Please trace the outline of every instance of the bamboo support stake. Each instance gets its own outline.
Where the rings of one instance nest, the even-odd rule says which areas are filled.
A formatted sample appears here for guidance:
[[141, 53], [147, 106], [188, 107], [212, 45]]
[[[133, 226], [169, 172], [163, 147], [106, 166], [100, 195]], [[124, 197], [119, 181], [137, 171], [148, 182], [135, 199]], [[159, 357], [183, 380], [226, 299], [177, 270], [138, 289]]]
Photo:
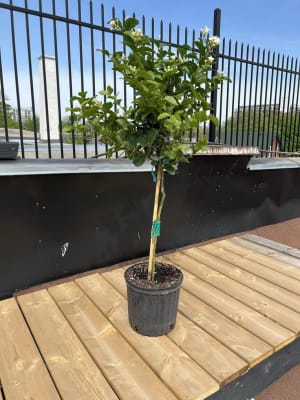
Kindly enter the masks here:
[[[157, 176], [155, 192], [154, 204], [153, 211], [152, 224], [158, 220], [159, 214], [158, 216], [159, 206], [159, 200], [161, 189], [162, 179], [163, 169], [160, 165], [157, 170]], [[157, 236], [153, 236], [152, 238], [151, 236], [150, 247], [149, 255], [148, 274], [148, 280], [153, 280], [154, 278], [155, 253], [157, 241]]]

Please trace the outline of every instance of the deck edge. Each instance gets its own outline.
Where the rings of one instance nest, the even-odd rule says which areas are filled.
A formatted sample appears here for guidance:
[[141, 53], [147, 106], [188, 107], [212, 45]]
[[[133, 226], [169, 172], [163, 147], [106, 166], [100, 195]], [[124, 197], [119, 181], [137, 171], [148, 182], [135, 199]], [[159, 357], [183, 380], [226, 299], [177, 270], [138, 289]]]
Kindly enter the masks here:
[[246, 373], [222, 388], [218, 392], [205, 399], [208, 400], [243, 400], [252, 398], [273, 383], [273, 382], [281, 377], [291, 369], [299, 364], [300, 364], [300, 337], [284, 348], [274, 353], [267, 359], [261, 363], [250, 369]]

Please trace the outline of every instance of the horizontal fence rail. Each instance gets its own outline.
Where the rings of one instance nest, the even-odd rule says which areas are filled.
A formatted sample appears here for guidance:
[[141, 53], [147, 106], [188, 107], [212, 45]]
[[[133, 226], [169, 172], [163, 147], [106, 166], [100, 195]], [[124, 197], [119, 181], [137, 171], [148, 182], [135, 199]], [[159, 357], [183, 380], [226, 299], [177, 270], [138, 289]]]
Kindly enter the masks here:
[[[109, 30], [107, 22], [112, 18], [126, 19], [126, 14], [124, 10], [119, 13], [113, 7], [108, 13], [98, 0], [51, 0], [47, 3], [40, 0], [24, 0], [22, 7], [19, 0], [0, 1], [0, 141], [19, 141], [21, 158], [84, 158], [104, 155], [107, 149], [100, 144], [96, 136], [88, 140], [77, 137], [74, 132], [66, 134], [63, 128], [70, 123], [70, 116], [65, 108], [74, 106], [71, 97], [82, 91], [87, 91], [89, 95], [94, 96], [109, 85], [122, 97], [125, 108], [135, 96], [114, 70], [102, 50], [127, 52], [119, 32]], [[300, 108], [299, 104], [300, 70], [299, 60], [223, 39], [215, 54], [214, 75], [219, 70], [229, 77], [211, 96], [212, 112], [219, 118], [219, 126], [203, 124], [189, 134], [186, 141], [194, 141], [204, 134], [210, 142], [243, 146], [258, 146], [263, 155], [296, 154], [300, 151]], [[183, 44], [192, 45], [200, 32], [162, 22], [156, 23], [153, 18], [148, 20], [143, 16], [139, 19], [142, 32], [161, 41], [175, 51]], [[220, 10], [215, 10], [213, 34], [220, 35]]]

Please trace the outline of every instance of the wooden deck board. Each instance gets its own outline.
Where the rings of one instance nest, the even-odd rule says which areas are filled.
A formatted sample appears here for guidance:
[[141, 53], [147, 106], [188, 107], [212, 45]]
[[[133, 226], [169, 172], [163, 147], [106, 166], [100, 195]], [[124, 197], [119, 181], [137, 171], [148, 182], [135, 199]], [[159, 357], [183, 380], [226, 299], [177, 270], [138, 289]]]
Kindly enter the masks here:
[[282, 272], [278, 272], [271, 268], [271, 262], [268, 266], [262, 265], [249, 259], [245, 259], [245, 258], [229, 251], [224, 248], [224, 243], [214, 243], [201, 247], [205, 251], [211, 251], [218, 254], [218, 257], [242, 268], [255, 275], [267, 280], [296, 294], [300, 294], [300, 281], [291, 277], [287, 275]]
[[[280, 323], [284, 327], [298, 335], [300, 332], [300, 314], [257, 292], [239, 283], [216, 270], [208, 267], [199, 261], [200, 249], [190, 249], [189, 251], [183, 252], [176, 252], [168, 257], [169, 260], [193, 275], [186, 273], [186, 282], [188, 280], [191, 293], [197, 292], [203, 294], [209, 290], [208, 283], [222, 292], [218, 292], [222, 302], [229, 296], [229, 302], [236, 305], [239, 314], [243, 313], [243, 318], [249, 314], [251, 331], [256, 334], [254, 328], [258, 322], [258, 336], [265, 340], [260, 334], [265, 335], [272, 339], [268, 331], [274, 327], [274, 332], [281, 327], [273, 325]], [[231, 299], [237, 299], [243, 306], [231, 301]], [[298, 295], [298, 303], [300, 308], [300, 298]], [[274, 339], [276, 343], [279, 338], [276, 336]], [[255, 313], [250, 311], [255, 309]], [[263, 331], [261, 333], [261, 323]], [[195, 279], [196, 276], [201, 279]], [[223, 307], [222, 303], [219, 307]]]
[[[0, 302], [0, 380], [7, 400], [25, 399], [104, 400], [153, 400], [203, 400], [207, 398], [221, 399], [224, 388], [227, 398], [231, 400], [230, 393], [244, 376], [255, 376], [254, 370], [268, 367], [268, 362], [283, 354], [287, 358], [290, 347], [299, 343], [300, 329], [300, 252], [282, 245], [246, 234], [245, 237], [232, 238], [205, 245], [182, 249], [160, 257], [179, 266], [185, 275], [179, 301], [179, 311], [175, 328], [167, 335], [157, 338], [140, 336], [129, 327], [127, 313], [126, 287], [124, 279], [124, 267], [75, 278], [60, 284], [56, 283], [46, 289], [34, 291]], [[242, 395], [234, 396], [235, 400], [245, 399]]]
[[[141, 356], [170, 388], [172, 388], [175, 394], [178, 398], [189, 399], [204, 399], [210, 394], [214, 393], [219, 387], [218, 383], [205, 371], [176, 346], [165, 336], [157, 338], [144, 337], [134, 332], [129, 326], [127, 320], [127, 306], [125, 298], [119, 294], [117, 290], [107, 283], [101, 276], [94, 275], [82, 278], [77, 281], [80, 286], [106, 316], [125, 336], [129, 342], [138, 352]], [[189, 393], [185, 388], [189, 386]]]
[[253, 243], [255, 243], [261, 245], [266, 248], [272, 249], [278, 251], [282, 253], [290, 256], [297, 259], [300, 259], [300, 249], [296, 249], [284, 244], [276, 242], [272, 240], [259, 236], [251, 234], [246, 234], [241, 237], [242, 238]]
[[[83, 292], [74, 282], [71, 282], [49, 288], [49, 292], [59, 306], [61, 310], [80, 339], [94, 359], [104, 375], [110, 383], [119, 397], [123, 399], [129, 398], [133, 400], [138, 400], [142, 399], [149, 400], [155, 399], [160, 397], [171, 400], [176, 400], [173, 395], [126, 341], [123, 337]], [[136, 385], [131, 385], [134, 380]]]
[[[235, 376], [237, 372], [241, 373], [247, 369], [248, 365], [247, 363], [205, 332], [179, 313], [175, 329], [167, 335], [188, 354], [212, 376], [222, 385], [231, 381]], [[116, 270], [112, 273], [107, 273], [101, 274], [120, 292], [126, 295], [126, 286], [123, 277], [123, 270]], [[145, 352], [142, 337], [134, 333], [128, 326], [126, 318], [127, 311], [125, 302], [123, 297], [124, 308], [122, 313], [123, 317], [123, 324], [118, 327], [128, 330], [127, 335], [130, 334], [130, 337], [140, 338], [141, 342], [140, 352]], [[182, 362], [183, 356], [181, 355], [179, 362], [180, 374], [182, 374], [183, 363]], [[165, 353], [167, 358], [172, 349], [170, 348]], [[117, 293], [114, 292], [114, 298], [117, 299]], [[158, 354], [163, 352], [160, 347]], [[183, 379], [186, 383], [186, 378]], [[171, 382], [172, 386], [175, 383]], [[186, 370], [186, 366], [183, 368]]]
[[116, 400], [117, 397], [88, 353], [46, 290], [41, 290], [18, 297], [18, 301], [29, 324], [33, 334], [51, 374], [64, 400], [97, 400], [101, 399], [106, 400]]
[[[179, 311], [198, 326], [214, 338], [222, 343], [233, 352], [253, 366], [274, 352], [272, 347], [243, 328], [236, 323], [217, 311], [186, 291], [182, 290], [180, 295], [179, 304]], [[109, 282], [126, 296], [126, 288], [123, 282], [123, 275], [124, 271], [116, 269], [110, 272], [106, 272], [102, 274]]]
[[[272, 346], [276, 350], [284, 346], [295, 339], [295, 334], [277, 323], [266, 317], [262, 314], [249, 307], [222, 291], [204, 281], [197, 279], [197, 277], [185, 271], [184, 276], [183, 288], [205, 303], [208, 304], [221, 313], [252, 333], [256, 336]], [[184, 260], [189, 262], [189, 258], [185, 256]], [[176, 261], [175, 264], [179, 266], [183, 266]], [[170, 257], [169, 259], [174, 262], [174, 258]], [[224, 280], [224, 288], [227, 282]]]
[[43, 399], [48, 400], [59, 400], [60, 398], [50, 377], [42, 359], [24, 320], [15, 300], [9, 299], [0, 302], [0, 371], [1, 383], [7, 400], [26, 399], [41, 399], [41, 395], [40, 388], [43, 387]]
[[[300, 280], [300, 257], [297, 258], [286, 253], [287, 252], [283, 253], [278, 250], [271, 249], [266, 247], [262, 245], [251, 241], [244, 238], [233, 238], [225, 242], [229, 245], [235, 245], [231, 249], [241, 255], [246, 254], [248, 255], [246, 257], [254, 261], [257, 261], [274, 269], [279, 272], [283, 272], [287, 275], [295, 279]], [[293, 267], [299, 267], [296, 269]]]
[[[244, 297], [249, 291], [245, 288], [249, 288], [271, 299], [275, 300], [276, 304], [282, 304], [297, 312], [300, 310], [300, 296], [290, 291], [262, 278], [252, 274], [252, 273], [241, 268], [237, 264], [233, 264], [216, 256], [217, 252], [213, 249], [209, 249], [201, 247], [189, 249], [183, 252], [189, 255], [196, 258], [199, 263], [207, 268], [211, 268], [215, 271], [217, 271], [222, 274], [243, 285], [245, 289]], [[269, 310], [273, 313], [276, 313], [276, 310]], [[265, 308], [262, 302], [262, 310]], [[259, 295], [257, 299], [262, 299]]]

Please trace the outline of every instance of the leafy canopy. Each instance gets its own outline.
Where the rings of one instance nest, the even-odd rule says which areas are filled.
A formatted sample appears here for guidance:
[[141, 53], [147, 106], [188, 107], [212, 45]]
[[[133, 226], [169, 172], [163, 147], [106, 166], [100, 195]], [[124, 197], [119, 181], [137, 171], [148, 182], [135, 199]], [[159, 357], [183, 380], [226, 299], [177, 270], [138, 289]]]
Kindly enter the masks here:
[[202, 34], [198, 40], [194, 42], [194, 49], [187, 45], [179, 46], [176, 53], [159, 41], [149, 37], [136, 28], [138, 24], [138, 20], [134, 18], [127, 18], [123, 23], [118, 19], [114, 19], [109, 22], [111, 29], [119, 31], [122, 35], [127, 54], [117, 51], [112, 54], [105, 50], [103, 52], [113, 64], [113, 69], [121, 75], [127, 85], [133, 89], [134, 93], [132, 103], [127, 109], [122, 106], [122, 100], [115, 95], [113, 88], [108, 86], [106, 90], [99, 92], [100, 97], [88, 97], [87, 92], [81, 92], [71, 100], [78, 102], [76, 107], [69, 109], [72, 113], [73, 123], [66, 131], [74, 129], [82, 135], [98, 135], [100, 141], [110, 147], [108, 157], [112, 156], [114, 151], [124, 150], [127, 157], [137, 166], [141, 165], [149, 159], [155, 168], [163, 165], [165, 171], [171, 174], [175, 173], [179, 162], [186, 162], [192, 154], [205, 146], [206, 140], [203, 136], [199, 142], [191, 146], [184, 143], [184, 134], [191, 129], [197, 128], [199, 124], [209, 120], [217, 125], [217, 120], [210, 112], [210, 104], [207, 99], [213, 88], [224, 79], [223, 74], [219, 74], [211, 79], [210, 72], [212, 68], [214, 47], [218, 45], [218, 37], [207, 37], [207, 29], [203, 30]]

